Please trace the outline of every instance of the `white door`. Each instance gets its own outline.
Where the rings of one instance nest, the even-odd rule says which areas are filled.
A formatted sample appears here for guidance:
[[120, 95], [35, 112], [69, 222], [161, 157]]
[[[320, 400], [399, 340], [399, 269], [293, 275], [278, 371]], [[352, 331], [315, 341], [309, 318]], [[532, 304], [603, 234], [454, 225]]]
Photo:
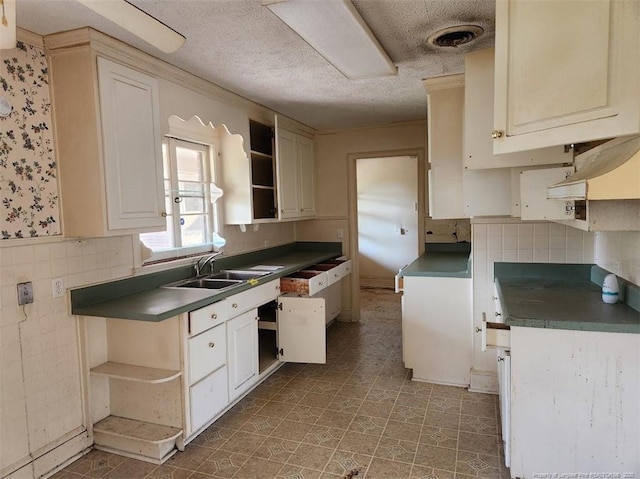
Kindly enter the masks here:
[[312, 298], [291, 293], [279, 297], [278, 301], [277, 324], [278, 322], [277, 337], [279, 361], [290, 362], [319, 363], [323, 365], [326, 361], [325, 299], [321, 298]]
[[229, 400], [233, 400], [250, 387], [257, 378], [259, 361], [258, 356], [258, 318], [257, 309], [253, 309], [227, 322], [228, 373], [229, 375]]
[[419, 255], [418, 234], [418, 187], [417, 158], [413, 156], [366, 158], [356, 159], [358, 227], [358, 245], [360, 280], [363, 286], [393, 287], [395, 275], [400, 268], [416, 259]]
[[300, 216], [297, 186], [297, 164], [296, 135], [283, 129], [277, 128], [276, 133], [277, 165], [277, 184], [279, 216], [280, 219], [295, 218]]
[[164, 199], [163, 170], [157, 82], [154, 78], [111, 61], [98, 57], [98, 68], [105, 171], [108, 223], [108, 230], [155, 227], [160, 231], [166, 228], [165, 219], [161, 214], [165, 207]]

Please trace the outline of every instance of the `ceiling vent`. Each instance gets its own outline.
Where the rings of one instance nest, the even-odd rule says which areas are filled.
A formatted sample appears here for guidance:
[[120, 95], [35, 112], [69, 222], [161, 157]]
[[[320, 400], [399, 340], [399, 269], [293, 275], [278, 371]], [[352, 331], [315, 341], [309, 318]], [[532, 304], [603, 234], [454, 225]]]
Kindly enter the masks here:
[[457, 47], [468, 43], [476, 39], [484, 33], [484, 29], [478, 26], [472, 25], [460, 25], [458, 26], [449, 27], [434, 33], [426, 40], [431, 44], [437, 47]]

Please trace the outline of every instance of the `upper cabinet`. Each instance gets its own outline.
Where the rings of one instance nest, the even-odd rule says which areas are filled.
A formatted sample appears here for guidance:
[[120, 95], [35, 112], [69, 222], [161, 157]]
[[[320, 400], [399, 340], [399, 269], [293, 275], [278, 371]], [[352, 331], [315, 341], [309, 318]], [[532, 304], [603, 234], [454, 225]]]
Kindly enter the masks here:
[[61, 195], [64, 217], [64, 232], [65, 236], [98, 237], [164, 230], [165, 225], [162, 151], [158, 102], [158, 86], [155, 78], [142, 72], [98, 55], [91, 45], [71, 47], [49, 48], [53, 105], [60, 173]]
[[493, 168], [516, 167], [522, 167], [563, 163], [570, 163], [574, 160], [572, 151], [565, 152], [564, 146], [556, 146], [544, 148], [531, 149], [527, 151], [502, 154], [495, 154], [492, 137], [492, 121], [494, 114], [494, 48], [465, 54], [464, 122], [463, 151], [463, 165], [465, 170]]
[[278, 120], [276, 116], [275, 127], [250, 119], [250, 158], [246, 157], [243, 149], [238, 147], [236, 140], [230, 139], [234, 144], [222, 144], [222, 170], [224, 195], [225, 223], [241, 225], [289, 220], [307, 219], [315, 216], [315, 170], [313, 141], [309, 138], [278, 127]]
[[462, 186], [463, 167], [462, 162], [462, 135], [464, 92], [465, 87], [464, 75], [458, 74], [425, 79], [423, 82], [427, 92], [428, 159], [429, 163], [428, 176], [428, 203], [429, 216], [434, 219], [447, 219], [464, 218]]
[[493, 148], [494, 153], [505, 153], [640, 133], [640, 41], [640, 3], [636, 1], [601, 0], [594, 2], [533, 2], [525, 0], [498, 0], [496, 6], [496, 49]]
[[277, 160], [277, 183], [279, 211], [280, 220], [307, 219], [315, 217], [315, 176], [314, 145], [313, 140], [307, 137], [278, 127], [276, 138]]

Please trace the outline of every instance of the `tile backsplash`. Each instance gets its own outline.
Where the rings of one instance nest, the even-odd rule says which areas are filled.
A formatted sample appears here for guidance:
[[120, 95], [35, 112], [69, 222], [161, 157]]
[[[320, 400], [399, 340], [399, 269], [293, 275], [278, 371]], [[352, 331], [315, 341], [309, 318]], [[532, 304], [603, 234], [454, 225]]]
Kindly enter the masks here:
[[637, 285], [640, 285], [640, 232], [596, 232], [595, 262], [601, 267]]

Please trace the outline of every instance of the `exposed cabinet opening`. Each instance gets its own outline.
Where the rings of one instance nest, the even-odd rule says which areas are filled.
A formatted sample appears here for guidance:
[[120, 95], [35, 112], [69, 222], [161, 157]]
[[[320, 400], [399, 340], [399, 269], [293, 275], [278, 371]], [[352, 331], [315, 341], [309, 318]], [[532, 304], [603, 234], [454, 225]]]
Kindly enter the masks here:
[[277, 335], [276, 331], [277, 327], [277, 302], [275, 300], [258, 307], [259, 327], [258, 335], [259, 355], [259, 373], [261, 373], [272, 365], [277, 361]]
[[274, 136], [273, 127], [250, 120], [251, 170], [251, 181], [253, 208], [253, 215], [254, 219], [270, 219], [277, 218], [275, 178], [275, 163], [273, 154], [274, 146]]

